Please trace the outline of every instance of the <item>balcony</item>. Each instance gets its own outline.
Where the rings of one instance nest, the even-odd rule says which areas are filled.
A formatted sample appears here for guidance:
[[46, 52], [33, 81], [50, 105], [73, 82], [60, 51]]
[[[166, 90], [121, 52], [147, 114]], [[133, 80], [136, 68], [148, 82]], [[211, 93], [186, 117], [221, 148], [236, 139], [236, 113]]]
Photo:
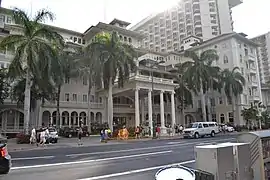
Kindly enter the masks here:
[[135, 108], [133, 104], [114, 104], [113, 107], [113, 112], [116, 113], [135, 113]]
[[[137, 75], [132, 77], [129, 79], [134, 79], [139, 81], [152, 82], [152, 78], [151, 76], [141, 75]], [[174, 84], [173, 80], [169, 79], [168, 79], [153, 77], [153, 82], [156, 83], [168, 84], [172, 85]]]
[[258, 82], [256, 81], [251, 81], [251, 83], [250, 83], [252, 87], [258, 87]]
[[248, 61], [253, 62], [254, 62], [256, 61], [256, 57], [252, 54], [248, 54], [248, 56], [246, 56], [248, 59]]
[[257, 69], [253, 66], [252, 65], [249, 69], [250, 74], [257, 74]]
[[[85, 110], [88, 106], [88, 103], [87, 102], [65, 101], [60, 101], [60, 107], [63, 108], [85, 108]], [[91, 102], [91, 106], [90, 104], [91, 109], [104, 109], [105, 107], [103, 103], [101, 103]], [[56, 103], [50, 102], [45, 102], [44, 107], [49, 107], [54, 108], [56, 107]]]

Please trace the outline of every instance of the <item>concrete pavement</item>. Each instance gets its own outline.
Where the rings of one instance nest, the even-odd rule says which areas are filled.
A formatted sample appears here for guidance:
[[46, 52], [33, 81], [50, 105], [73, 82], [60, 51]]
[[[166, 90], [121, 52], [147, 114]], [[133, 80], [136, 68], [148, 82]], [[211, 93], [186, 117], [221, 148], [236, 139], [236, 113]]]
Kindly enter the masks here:
[[13, 167], [10, 174], [0, 177], [0, 180], [26, 180], [38, 178], [40, 180], [63, 180], [119, 180], [136, 180], [134, 179], [152, 180], [155, 172], [163, 166], [180, 162], [184, 165], [192, 167], [194, 166], [194, 153], [193, 149], [195, 145], [203, 143], [235, 141], [234, 136], [229, 136], [220, 136], [213, 138], [174, 140], [168, 140], [150, 141], [121, 144], [113, 144], [109, 146], [74, 147], [68, 148], [46, 149], [42, 151], [38, 150], [14, 152], [11, 153], [13, 160]]

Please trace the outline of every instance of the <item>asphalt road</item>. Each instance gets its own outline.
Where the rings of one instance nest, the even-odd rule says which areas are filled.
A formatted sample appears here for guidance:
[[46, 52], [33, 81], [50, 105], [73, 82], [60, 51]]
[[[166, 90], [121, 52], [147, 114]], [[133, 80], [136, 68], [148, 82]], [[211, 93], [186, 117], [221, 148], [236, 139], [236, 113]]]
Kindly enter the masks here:
[[185, 166], [194, 168], [194, 146], [202, 143], [223, 142], [233, 142], [235, 137], [233, 134], [228, 136], [219, 136], [212, 138], [195, 139], [173, 140], [157, 140], [141, 142], [136, 142], [114, 145], [106, 144], [108, 145], [85, 147], [63, 148], [38, 150], [15, 152], [11, 153], [13, 166], [11, 171], [8, 175], [0, 176], [0, 180], [27, 180], [31, 179], [46, 180], [115, 180], [135, 180], [139, 179], [148, 180], [153, 180], [155, 172], [163, 166], [181, 163]]

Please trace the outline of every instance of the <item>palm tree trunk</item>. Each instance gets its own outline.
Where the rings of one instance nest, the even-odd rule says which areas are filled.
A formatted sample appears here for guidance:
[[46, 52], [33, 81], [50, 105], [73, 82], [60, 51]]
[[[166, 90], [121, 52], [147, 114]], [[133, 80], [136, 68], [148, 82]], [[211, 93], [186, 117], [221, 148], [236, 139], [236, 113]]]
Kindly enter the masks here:
[[232, 104], [232, 108], [233, 118], [235, 119], [236, 118], [235, 113], [236, 115], [235, 110], [236, 99], [235, 96], [233, 95], [233, 91], [231, 86], [230, 89], [230, 93]]
[[88, 90], [88, 96], [87, 111], [87, 119], [88, 123], [87, 121], [88, 128], [88, 132], [91, 133], [91, 97], [90, 99], [91, 95], [92, 83], [90, 78], [89, 77]]
[[26, 80], [24, 96], [25, 96], [24, 99], [24, 124], [25, 134], [29, 134], [29, 127], [30, 113], [30, 109], [31, 93], [31, 80], [29, 69], [27, 69]]
[[60, 99], [61, 89], [61, 85], [58, 85], [57, 92], [57, 98], [56, 96], [57, 104], [57, 109], [56, 114], [57, 118], [56, 116], [57, 122], [59, 122], [59, 126], [61, 129], [62, 124], [60, 120]]
[[206, 121], [206, 106], [205, 108], [206, 105], [204, 92], [203, 94], [203, 84], [201, 79], [200, 82], [201, 80], [200, 84], [200, 88], [201, 100], [202, 109], [203, 121]]
[[211, 97], [209, 96], [207, 96], [207, 101], [208, 115], [208, 121], [211, 121], [212, 119], [212, 110], [211, 101]]
[[112, 92], [112, 85], [113, 87], [112, 81], [112, 77], [110, 77], [109, 82], [108, 97], [108, 121], [109, 127], [113, 132], [113, 107]]

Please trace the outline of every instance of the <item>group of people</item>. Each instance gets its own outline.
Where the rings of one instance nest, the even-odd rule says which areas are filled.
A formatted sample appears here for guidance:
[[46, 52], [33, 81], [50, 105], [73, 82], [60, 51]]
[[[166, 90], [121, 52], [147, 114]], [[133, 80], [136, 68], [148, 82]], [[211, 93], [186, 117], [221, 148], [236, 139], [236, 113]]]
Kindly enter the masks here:
[[41, 128], [38, 130], [37, 131], [35, 127], [32, 128], [30, 138], [30, 144], [36, 144], [37, 146], [42, 145], [40, 146], [44, 146], [46, 142], [46, 137], [50, 136], [49, 135], [49, 131], [47, 127], [46, 128], [44, 124], [42, 124], [42, 128]]

